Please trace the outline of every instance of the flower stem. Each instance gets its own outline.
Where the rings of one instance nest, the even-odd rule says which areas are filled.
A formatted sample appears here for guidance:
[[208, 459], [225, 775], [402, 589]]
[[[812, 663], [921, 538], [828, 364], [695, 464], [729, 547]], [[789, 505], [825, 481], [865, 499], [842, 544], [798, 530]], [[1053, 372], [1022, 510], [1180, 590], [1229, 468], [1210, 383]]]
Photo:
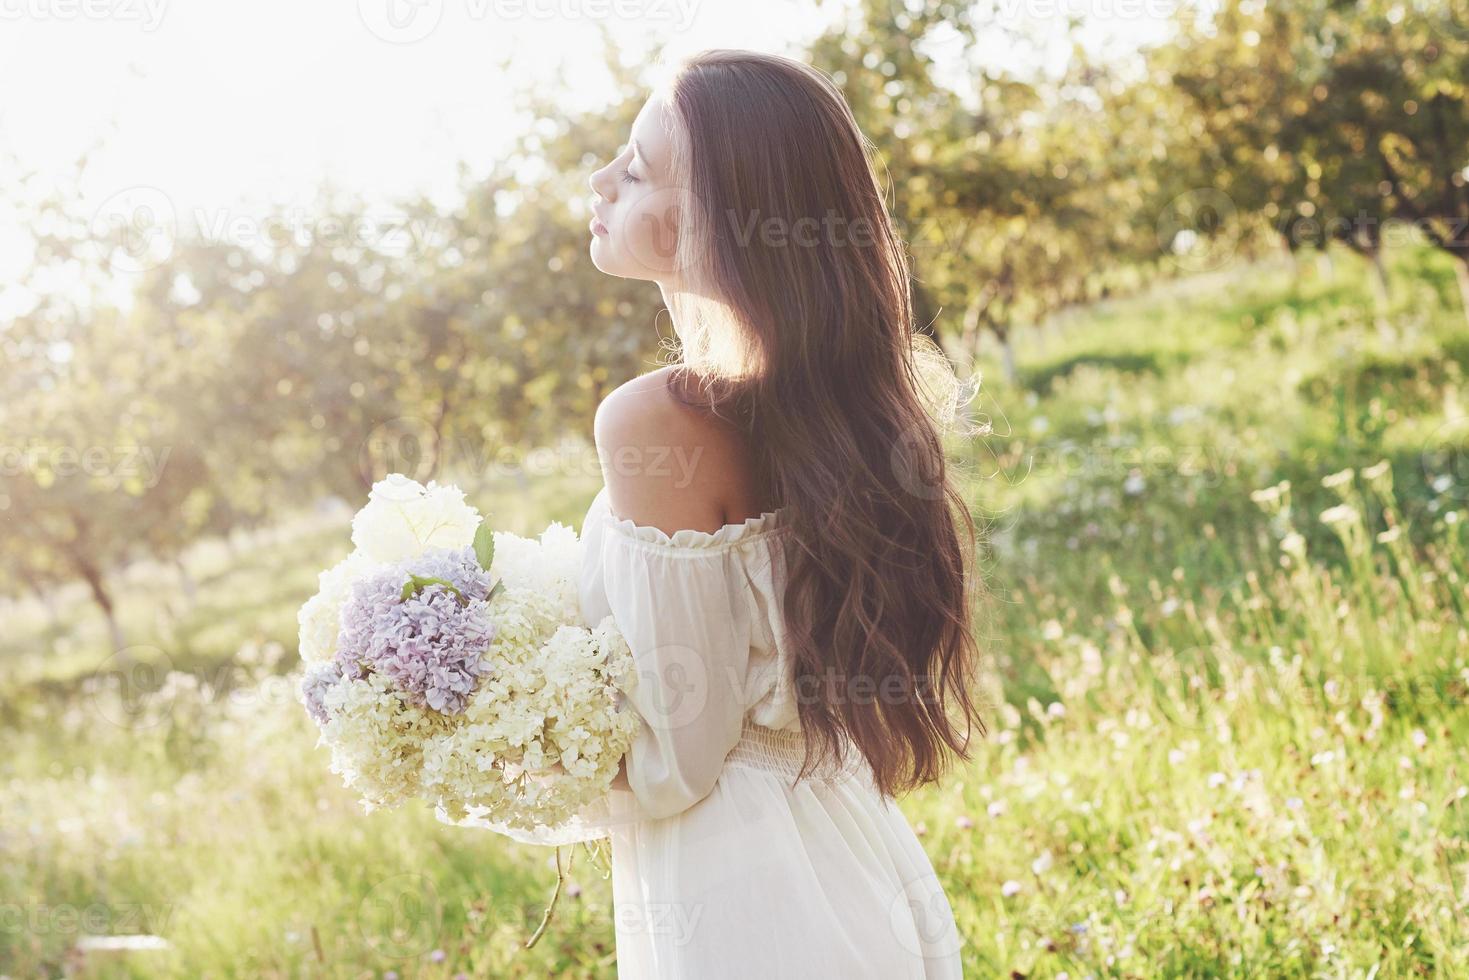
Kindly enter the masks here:
[[546, 930], [552, 918], [565, 880], [569, 873], [575, 853], [574, 846], [564, 870], [562, 866], [560, 846], [557, 846], [555, 852], [557, 875], [556, 884], [548, 905], [545, 910], [541, 923], [527, 942], [524, 948], [529, 949], [534, 947]]

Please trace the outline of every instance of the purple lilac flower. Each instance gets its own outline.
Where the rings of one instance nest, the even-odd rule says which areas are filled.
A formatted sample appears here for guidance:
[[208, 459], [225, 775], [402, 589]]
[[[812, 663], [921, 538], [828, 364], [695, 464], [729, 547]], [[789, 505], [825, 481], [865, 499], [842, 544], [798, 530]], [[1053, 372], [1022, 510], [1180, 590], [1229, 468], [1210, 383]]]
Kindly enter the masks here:
[[[416, 705], [451, 714], [462, 712], [485, 669], [481, 659], [497, 632], [486, 603], [492, 582], [488, 573], [481, 569], [471, 547], [456, 549], [435, 549], [368, 577], [354, 585], [342, 612], [337, 654], [347, 675], [366, 669], [382, 673]], [[460, 595], [439, 584], [426, 585], [408, 599], [401, 596], [410, 575], [449, 581]]]
[[341, 665], [335, 661], [314, 665], [306, 672], [301, 684], [301, 699], [312, 719], [319, 725], [325, 725], [329, 719], [324, 703], [325, 694], [342, 678]]

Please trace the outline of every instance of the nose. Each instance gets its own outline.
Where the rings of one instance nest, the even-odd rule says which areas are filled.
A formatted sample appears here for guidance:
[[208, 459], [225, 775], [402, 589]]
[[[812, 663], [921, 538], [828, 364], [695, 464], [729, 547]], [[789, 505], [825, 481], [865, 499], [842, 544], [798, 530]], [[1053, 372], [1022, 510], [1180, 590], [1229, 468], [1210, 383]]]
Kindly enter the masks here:
[[610, 168], [610, 164], [594, 171], [588, 178], [588, 184], [592, 191], [603, 199], [612, 200], [612, 184], [605, 179]]

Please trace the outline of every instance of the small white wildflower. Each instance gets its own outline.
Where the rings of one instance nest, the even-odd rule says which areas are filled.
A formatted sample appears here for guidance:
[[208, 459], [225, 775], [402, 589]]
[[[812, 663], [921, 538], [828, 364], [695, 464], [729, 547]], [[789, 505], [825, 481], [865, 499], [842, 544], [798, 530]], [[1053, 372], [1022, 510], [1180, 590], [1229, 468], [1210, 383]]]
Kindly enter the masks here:
[[1322, 512], [1319, 517], [1321, 522], [1330, 525], [1337, 524], [1356, 523], [1360, 518], [1358, 513], [1351, 505], [1341, 504]]
[[1252, 501], [1258, 504], [1271, 504], [1278, 503], [1286, 491], [1290, 490], [1290, 481], [1284, 481], [1270, 487], [1255, 490], [1251, 492], [1250, 497]]

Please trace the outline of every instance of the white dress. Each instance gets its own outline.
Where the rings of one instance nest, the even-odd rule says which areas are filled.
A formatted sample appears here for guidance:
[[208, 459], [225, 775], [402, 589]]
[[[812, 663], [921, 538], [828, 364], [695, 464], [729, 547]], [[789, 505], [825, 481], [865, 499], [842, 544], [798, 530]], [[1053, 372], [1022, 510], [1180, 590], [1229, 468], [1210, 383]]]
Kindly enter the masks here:
[[585, 513], [580, 601], [587, 623], [611, 614], [631, 647], [639, 677], [629, 699], [645, 721], [626, 759], [627, 780], [572, 825], [547, 834], [510, 833], [523, 841], [554, 843], [610, 837], [618, 976], [624, 980], [747, 980], [751, 978], [961, 978], [961, 938], [932, 864], [899, 808], [874, 789], [869, 768], [853, 747], [846, 761], [793, 784], [803, 756], [795, 689], [785, 650], [779, 597], [784, 565], [778, 540], [789, 532], [779, 510], [710, 532], [642, 527], [611, 512], [604, 486]]

